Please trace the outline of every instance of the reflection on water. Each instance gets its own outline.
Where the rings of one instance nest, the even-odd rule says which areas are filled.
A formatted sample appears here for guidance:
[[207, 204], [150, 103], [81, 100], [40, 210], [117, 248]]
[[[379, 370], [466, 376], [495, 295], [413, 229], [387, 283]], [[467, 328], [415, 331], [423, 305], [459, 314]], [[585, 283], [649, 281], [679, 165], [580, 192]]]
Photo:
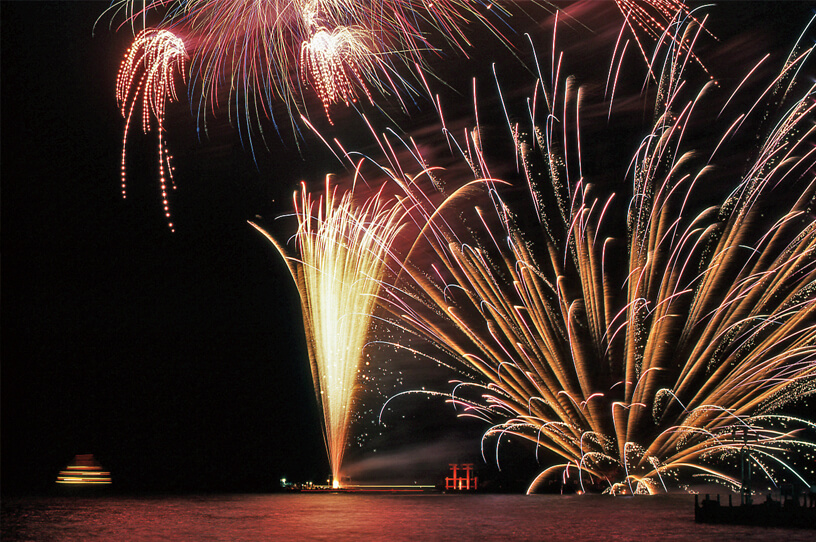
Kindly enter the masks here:
[[614, 498], [601, 496], [507, 495], [359, 495], [337, 494], [276, 494], [167, 497], [94, 497], [4, 498], [2, 502], [2, 540], [70, 541], [103, 540], [452, 540], [660, 540], [812, 540], [813, 531], [727, 526], [696, 525], [693, 521], [693, 497], [686, 495], [631, 498]]

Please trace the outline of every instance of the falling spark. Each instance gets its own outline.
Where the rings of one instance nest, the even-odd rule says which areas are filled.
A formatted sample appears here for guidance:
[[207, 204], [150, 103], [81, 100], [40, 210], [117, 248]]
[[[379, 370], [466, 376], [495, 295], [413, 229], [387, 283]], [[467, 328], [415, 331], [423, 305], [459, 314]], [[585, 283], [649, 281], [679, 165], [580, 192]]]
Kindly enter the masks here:
[[307, 72], [322, 102], [326, 115], [330, 122], [329, 105], [343, 101], [346, 105], [357, 100], [357, 94], [355, 90], [355, 83], [362, 89], [372, 104], [373, 100], [361, 72], [372, 72], [370, 65], [375, 64], [373, 53], [366, 44], [367, 33], [361, 29], [345, 27], [330, 31], [321, 27], [308, 42], [304, 42], [301, 52], [301, 69], [304, 74], [304, 80], [308, 83]]
[[[184, 63], [187, 56], [182, 40], [167, 30], [145, 29], [139, 33], [125, 56], [118, 73], [116, 85], [116, 99], [125, 122], [121, 159], [121, 185], [123, 199], [127, 194], [127, 141], [134, 113], [141, 103], [142, 130], [147, 133], [154, 127], [157, 134], [158, 175], [163, 208], [170, 230], [174, 228], [171, 217], [168, 196], [169, 183], [172, 183], [173, 173], [171, 158], [164, 139], [164, 122], [167, 102], [177, 100], [175, 85], [175, 75], [177, 71], [185, 79]], [[151, 121], [155, 118], [155, 126]]]

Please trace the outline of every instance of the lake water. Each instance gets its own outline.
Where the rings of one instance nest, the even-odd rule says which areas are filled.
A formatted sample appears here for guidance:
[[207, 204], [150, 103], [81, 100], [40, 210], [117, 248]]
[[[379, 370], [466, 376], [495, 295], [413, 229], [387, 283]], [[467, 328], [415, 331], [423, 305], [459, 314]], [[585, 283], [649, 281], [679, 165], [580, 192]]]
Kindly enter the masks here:
[[269, 495], [230, 495], [139, 497], [120, 496], [9, 498], [2, 500], [2, 541], [86, 541], [91, 540], [136, 541], [183, 540], [207, 541], [310, 540], [548, 540], [601, 540], [605, 541], [686, 540], [722, 542], [726, 540], [813, 540], [814, 530], [777, 529], [735, 526], [698, 525], [693, 522], [693, 497], [688, 495], [624, 498], [599, 496], [515, 495], [456, 495], [434, 494], [401, 495], [319, 494], [273, 494]]

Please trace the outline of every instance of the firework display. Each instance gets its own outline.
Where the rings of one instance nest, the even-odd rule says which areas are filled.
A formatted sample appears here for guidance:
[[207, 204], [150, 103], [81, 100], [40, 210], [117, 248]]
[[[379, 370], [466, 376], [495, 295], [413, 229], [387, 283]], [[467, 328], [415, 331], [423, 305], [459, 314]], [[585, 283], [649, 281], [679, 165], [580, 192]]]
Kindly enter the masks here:
[[374, 196], [360, 207], [352, 201], [353, 193], [349, 192], [338, 198], [327, 177], [325, 194], [315, 203], [304, 186], [301, 192], [300, 206], [295, 198], [296, 214], [299, 226], [296, 236], [298, 257], [288, 256], [286, 250], [259, 226], [252, 224], [271, 241], [286, 261], [300, 295], [303, 311], [303, 319], [316, 397], [321, 410], [324, 424], [324, 438], [332, 472], [334, 487], [339, 487], [343, 460], [360, 364], [373, 310], [384, 273], [391, 242], [399, 231], [400, 209]]
[[[565, 18], [556, 13], [547, 67], [533, 54], [531, 95], [519, 100], [521, 85], [505, 95], [497, 74], [502, 140], [478, 110], [474, 80], [474, 120], [460, 135], [452, 130], [429, 86], [424, 54], [442, 44], [463, 52], [469, 44], [463, 26], [472, 20], [507, 42], [486, 14], [508, 14], [500, 4], [478, 1], [226, 0], [115, 1], [131, 26], [157, 12], [162, 22], [137, 34], [117, 78], [117, 99], [126, 123], [122, 155], [122, 194], [126, 194], [126, 144], [134, 113], [140, 108], [143, 130], [157, 130], [160, 186], [166, 219], [173, 230], [167, 192], [172, 186], [172, 164], [163, 136], [166, 103], [176, 99], [175, 74], [180, 72], [205, 131], [208, 116], [226, 108], [249, 143], [267, 118], [278, 128], [273, 108], [281, 103], [293, 133], [309, 126], [353, 172], [353, 185], [386, 183], [370, 198], [336, 188], [327, 176], [323, 194], [315, 201], [305, 183], [294, 197], [295, 254], [253, 222], [284, 258], [299, 293], [313, 383], [335, 488], [339, 487], [365, 344], [404, 341], [390, 346], [409, 357], [433, 360], [458, 374], [447, 390], [426, 393], [447, 398], [459, 415], [486, 422], [482, 454], [493, 448], [497, 464], [508, 439], [530, 446], [542, 467], [527, 489], [534, 493], [557, 477], [574, 479], [581, 489], [618, 494], [652, 494], [695, 478], [740, 487], [733, 466], [744, 460], [769, 481], [810, 484], [813, 473], [801, 470], [801, 459], [816, 457], [815, 420], [791, 414], [790, 406], [816, 393], [816, 85], [811, 78], [813, 46], [801, 36], [772, 72], [766, 56], [733, 79], [717, 81], [697, 51], [708, 20], [678, 0], [614, 0], [624, 19], [603, 84], [568, 75], [555, 30]], [[417, 91], [401, 76], [407, 66], [424, 86], [439, 118], [445, 143], [429, 147], [394, 132], [373, 134], [384, 160], [346, 151], [338, 139], [321, 136], [309, 119], [309, 90], [329, 125], [335, 104], [376, 103], [379, 95], [401, 100]], [[463, 159], [455, 167], [435, 167], [425, 150], [445, 147]], [[613, 123], [618, 113], [638, 120], [619, 134], [591, 123]], [[626, 55], [638, 57], [637, 84], [621, 80]], [[376, 309], [386, 314], [375, 330], [371, 323]]]
[[168, 101], [177, 100], [175, 78], [177, 72], [186, 77], [184, 65], [187, 55], [183, 42], [170, 31], [147, 29], [139, 33], [121, 64], [116, 83], [116, 98], [125, 121], [125, 126], [122, 146], [121, 165], [122, 196], [127, 197], [127, 170], [126, 163], [128, 135], [133, 115], [138, 105], [141, 101], [141, 110], [142, 128], [146, 134], [152, 129], [151, 119], [155, 117], [155, 127], [158, 143], [158, 172], [163, 209], [170, 229], [173, 229], [168, 198], [168, 187], [172, 184], [173, 169], [170, 155], [163, 136], [166, 105]]
[[[390, 168], [382, 168], [405, 192], [405, 212], [418, 227], [415, 240], [403, 254], [401, 273], [380, 294], [399, 326], [413, 331], [455, 361], [472, 378], [458, 381], [448, 399], [463, 413], [492, 423], [483, 440], [495, 439], [497, 461], [502, 440], [514, 435], [532, 443], [537, 457], [550, 463], [528, 488], [531, 493], [550, 476], [572, 472], [583, 486], [604, 487], [611, 493], [654, 493], [685, 471], [738, 487], [727, 466], [744, 454], [767, 479], [810, 483], [789, 458], [797, 452], [812, 456], [816, 445], [802, 435], [816, 426], [811, 420], [785, 415], [782, 407], [816, 392], [816, 208], [813, 83], [800, 77], [813, 50], [797, 46], [745, 112], [732, 113], [730, 103], [754, 70], [728, 96], [702, 73], [705, 84], [694, 90], [687, 69], [699, 24], [675, 24], [676, 40], [666, 40], [654, 55], [658, 85], [651, 95], [655, 117], [633, 155], [626, 158], [629, 195], [623, 211], [616, 209], [616, 196], [584, 176], [586, 157], [594, 151], [581, 137], [581, 111], [585, 106], [585, 90], [570, 76], [549, 89], [538, 79], [534, 96], [527, 102], [530, 124], [508, 124], [527, 195], [523, 198], [490, 175], [479, 126], [457, 145], [475, 177], [455, 191], [442, 201], [420, 188], [423, 176], [438, 186], [445, 173], [428, 167], [416, 144], [406, 144], [416, 158], [421, 174], [412, 177], [410, 164], [401, 162], [391, 142], [380, 140]], [[713, 94], [723, 95], [718, 116], [734, 117], [720, 138], [689, 142], [697, 117]], [[725, 183], [719, 203], [706, 198], [705, 184]], [[745, 146], [744, 132], [755, 131], [764, 134], [756, 145]], [[717, 167], [739, 155], [742, 169]], [[474, 199], [488, 205], [466, 213]]]

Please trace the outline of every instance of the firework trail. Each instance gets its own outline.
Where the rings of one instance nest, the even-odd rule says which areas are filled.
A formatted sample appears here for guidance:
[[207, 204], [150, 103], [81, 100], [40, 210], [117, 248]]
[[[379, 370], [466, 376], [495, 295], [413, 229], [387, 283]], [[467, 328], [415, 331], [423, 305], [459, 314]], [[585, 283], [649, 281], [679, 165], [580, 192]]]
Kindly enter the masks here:
[[[673, 34], [666, 32], [678, 18], [685, 18], [691, 15], [687, 6], [680, 0], [650, 0], [646, 1], [628, 0], [614, 0], [624, 18], [626, 27], [630, 30], [641, 53], [648, 64], [649, 60], [645, 39], [641, 39], [641, 34], [654, 41], [665, 39], [674, 40]], [[689, 53], [691, 50], [688, 44], [681, 40], [675, 40], [674, 45]]]
[[295, 207], [299, 226], [296, 236], [299, 257], [288, 256], [284, 248], [259, 226], [251, 224], [267, 237], [285, 259], [300, 294], [309, 356], [317, 401], [321, 409], [324, 425], [324, 437], [335, 487], [339, 487], [342, 465], [362, 354], [391, 243], [399, 230], [401, 209], [395, 205], [388, 205], [377, 195], [360, 205], [354, 203], [352, 191], [338, 198], [327, 177], [325, 194], [315, 203], [304, 186], [301, 191], [299, 205], [295, 194]]
[[[377, 138], [389, 164], [379, 168], [405, 191], [406, 221], [417, 224], [415, 242], [402, 253], [402, 271], [379, 294], [398, 326], [428, 340], [474, 378], [458, 383], [448, 398], [463, 414], [493, 422], [484, 439], [495, 438], [497, 459], [501, 442], [512, 434], [533, 443], [538, 459], [551, 463], [530, 486], [530, 492], [556, 473], [576, 472], [580, 482], [614, 493], [653, 493], [684, 472], [736, 486], [739, 482], [728, 474], [728, 465], [746, 451], [753, 466], [775, 483], [784, 476], [808, 484], [791, 459], [799, 453], [811, 458], [816, 447], [801, 431], [816, 428], [814, 421], [783, 415], [781, 408], [816, 392], [816, 259], [814, 86], [799, 88], [813, 49], [795, 49], [748, 110], [734, 115], [731, 100], [756, 73], [753, 69], [724, 102], [719, 117], [734, 116], [719, 140], [688, 141], [700, 112], [718, 90], [711, 80], [695, 90], [686, 67], [699, 26], [676, 26], [677, 40], [663, 40], [655, 55], [658, 85], [652, 96], [655, 119], [628, 163], [629, 201], [619, 211], [614, 193], [603, 194], [584, 177], [584, 162], [591, 153], [581, 138], [581, 116], [587, 92], [570, 77], [548, 90], [539, 79], [533, 98], [527, 102], [531, 125], [508, 123], [522, 178], [528, 189], [526, 203], [490, 174], [479, 125], [460, 144], [445, 130], [446, 140], [460, 150], [475, 177], [441, 201], [420, 187], [424, 178], [438, 187], [445, 173], [429, 166], [415, 142], [402, 142], [417, 162], [413, 167], [398, 156], [388, 134]], [[489, 211], [464, 212], [482, 187]], [[718, 203], [706, 202], [704, 185], [728, 190]], [[512, 210], [532, 204], [532, 221]], [[760, 111], [767, 102], [779, 106], [766, 112]], [[745, 145], [760, 132], [759, 145]]]
[[127, 177], [126, 156], [127, 140], [132, 119], [139, 103], [141, 103], [142, 128], [146, 134], [152, 127], [151, 119], [155, 118], [155, 128], [157, 135], [158, 174], [163, 207], [170, 229], [173, 229], [168, 198], [168, 183], [172, 183], [172, 172], [171, 157], [163, 137], [166, 102], [177, 100], [175, 85], [175, 73], [179, 73], [185, 79], [184, 63], [187, 57], [183, 42], [171, 32], [164, 30], [146, 29], [139, 33], [121, 64], [117, 77], [116, 88], [116, 99], [125, 122], [121, 159], [121, 180], [123, 198], [127, 193], [126, 175]]
[[[427, 51], [442, 52], [430, 42], [432, 37], [463, 52], [469, 44], [462, 29], [467, 22], [476, 21], [504, 39], [483, 12], [507, 16], [505, 9], [487, 2], [464, 0], [440, 0], [431, 3], [413, 0], [381, 0], [373, 3], [346, 0], [115, 0], [105, 13], [123, 14], [125, 20], [121, 26], [142, 27], [126, 56], [117, 81], [117, 97], [126, 120], [124, 137], [126, 141], [135, 104], [144, 95], [143, 123], [147, 131], [151, 111], [157, 119], [159, 138], [159, 176], [165, 213], [172, 229], [167, 193], [172, 171], [162, 134], [166, 99], [175, 100], [172, 72], [177, 69], [187, 78], [183, 63], [190, 51], [190, 102], [198, 112], [199, 126], [206, 133], [209, 110], [216, 116], [225, 105], [231, 122], [235, 118], [239, 134], [255, 156], [254, 134], [264, 134], [262, 119], [270, 120], [279, 134], [278, 120], [273, 112], [277, 103], [283, 104], [295, 141], [299, 146], [299, 119], [308, 113], [304, 91], [312, 86], [330, 123], [330, 107], [341, 102], [348, 106], [363, 96], [375, 107], [372, 91], [396, 98], [407, 112], [404, 96], [417, 93], [397, 69], [427, 69], [424, 58]], [[146, 29], [148, 16], [161, 18], [155, 29]], [[125, 153], [123, 149], [122, 180], [125, 185]]]

